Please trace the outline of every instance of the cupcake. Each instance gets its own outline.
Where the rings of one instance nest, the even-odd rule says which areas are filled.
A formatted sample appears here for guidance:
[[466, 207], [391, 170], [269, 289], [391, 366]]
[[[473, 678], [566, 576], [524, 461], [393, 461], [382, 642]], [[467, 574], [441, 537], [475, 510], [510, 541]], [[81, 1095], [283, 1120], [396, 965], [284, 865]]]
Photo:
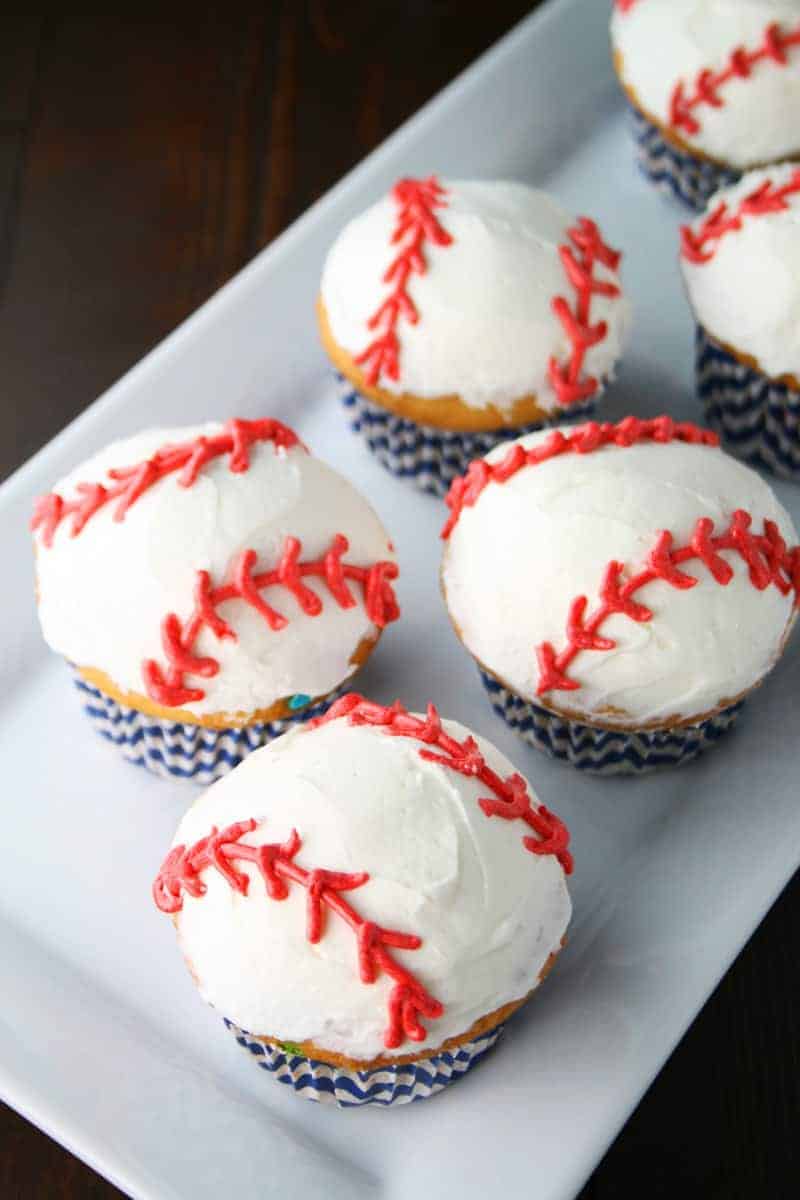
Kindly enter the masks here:
[[539, 985], [561, 948], [571, 911], [565, 878], [572, 870], [568, 831], [494, 746], [452, 721], [442, 721], [432, 704], [424, 716], [408, 713], [399, 702], [386, 708], [350, 693], [336, 702], [324, 717], [285, 734], [202, 795], [185, 815], [152, 889], [156, 905], [173, 918], [181, 951], [202, 994], [261, 1068], [309, 1099], [348, 1105], [404, 1103], [431, 1096], [466, 1073], [496, 1041], [505, 1023]]
[[618, 270], [620, 255], [606, 244], [596, 224], [585, 217], [574, 219], [546, 194], [513, 182], [440, 182], [435, 178], [399, 181], [389, 194], [344, 229], [327, 256], [317, 306], [322, 342], [337, 373], [353, 426], [385, 466], [439, 496], [470, 461], [509, 437], [587, 413], [613, 373], [629, 323], [629, 305], [621, 294]]
[[177, 775], [208, 783], [237, 764], [244, 755], [298, 722], [320, 714], [371, 652], [385, 625], [399, 616], [392, 585], [398, 573], [392, 546], [377, 516], [348, 482], [309, 452], [290, 429], [275, 420], [232, 420], [187, 428], [151, 430], [107, 447], [66, 477], [36, 503], [33, 518], [39, 615], [46, 642], [71, 665], [86, 711], [98, 731], [133, 761], [161, 775]]
[[681, 263], [690, 302], [697, 321], [696, 358], [698, 392], [710, 425], [719, 432], [731, 453], [788, 478], [800, 479], [800, 220], [800, 165], [787, 164], [749, 173], [735, 186], [714, 196], [704, 216], [681, 231]]
[[712, 744], [732, 725], [746, 697], [774, 666], [787, 640], [800, 593], [800, 550], [791, 520], [761, 476], [720, 451], [714, 433], [664, 417], [535, 433], [494, 450], [451, 487], [442, 574], [444, 595], [457, 634], [476, 661], [495, 710], [531, 744], [578, 767], [604, 774], [631, 773], [687, 761]]
[[668, 189], [691, 206], [701, 210], [714, 192], [737, 181], [744, 170], [773, 163], [800, 153], [800, 8], [795, 0], [616, 0], [611, 23], [611, 37], [616, 71], [633, 110], [640, 165], [653, 182]]

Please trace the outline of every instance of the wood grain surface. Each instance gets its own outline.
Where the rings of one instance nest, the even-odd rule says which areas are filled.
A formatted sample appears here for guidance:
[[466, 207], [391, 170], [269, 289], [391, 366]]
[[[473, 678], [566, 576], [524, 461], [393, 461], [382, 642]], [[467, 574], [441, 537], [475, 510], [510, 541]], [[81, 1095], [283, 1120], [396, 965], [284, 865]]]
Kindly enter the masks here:
[[[529, 0], [414, 0], [352, 4], [320, 1], [248, 4], [231, 1], [223, 5], [91, 6], [82, 13], [69, 6], [2, 6], [0, 24], [0, 476], [24, 461], [193, 310], [379, 142], [529, 10]], [[797, 947], [800, 943], [800, 883], [795, 880], [721, 985], [588, 1184], [582, 1200], [697, 1198], [704, 1200], [790, 1200], [800, 1194], [797, 1122], [800, 1090]], [[107, 1199], [121, 1194], [7, 1108], [0, 1108], [0, 1198]], [[770, 798], [756, 796], [752, 819]]]

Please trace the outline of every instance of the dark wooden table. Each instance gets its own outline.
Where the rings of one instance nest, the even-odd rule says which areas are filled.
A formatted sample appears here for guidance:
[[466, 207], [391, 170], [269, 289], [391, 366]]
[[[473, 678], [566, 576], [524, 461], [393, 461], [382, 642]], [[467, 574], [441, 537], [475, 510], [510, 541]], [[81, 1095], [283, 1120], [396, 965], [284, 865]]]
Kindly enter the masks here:
[[[162, 5], [158, 16], [124, 3], [96, 6], [84, 17], [67, 6], [53, 16], [30, 0], [25, 16], [0, 13], [0, 475], [15, 468], [114, 381], [409, 115], [529, 10], [529, 0], [414, 0], [353, 4], [320, 1]], [[586, 1187], [582, 1200], [609, 1200], [616, 1197], [788, 1200], [799, 1195], [800, 1033], [797, 960], [800, 943], [800, 882], [795, 880], [721, 985]], [[0, 1106], [0, 1199], [118, 1197], [116, 1190], [12, 1112]], [[755, 796], [753, 820], [767, 798]]]

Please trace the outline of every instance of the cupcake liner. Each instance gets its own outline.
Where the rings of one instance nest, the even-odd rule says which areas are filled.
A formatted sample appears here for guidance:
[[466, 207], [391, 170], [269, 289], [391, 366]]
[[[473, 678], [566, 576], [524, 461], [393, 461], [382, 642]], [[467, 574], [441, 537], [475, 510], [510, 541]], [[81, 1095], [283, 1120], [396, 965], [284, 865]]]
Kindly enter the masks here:
[[727, 449], [737, 457], [790, 479], [800, 480], [800, 393], [784, 384], [739, 361], [698, 326], [696, 341], [696, 373], [698, 394], [705, 408], [706, 422], [719, 433]]
[[733, 185], [741, 179], [741, 172], [722, 167], [680, 151], [665, 139], [659, 128], [631, 106], [634, 138], [637, 144], [637, 156], [639, 165], [645, 176], [661, 190], [671, 194], [694, 210], [703, 210], [711, 198], [720, 188]]
[[342, 402], [348, 411], [353, 430], [358, 433], [381, 463], [397, 476], [410, 479], [418, 488], [438, 496], [445, 496], [452, 481], [466, 471], [471, 461], [483, 456], [500, 443], [549, 426], [591, 414], [594, 409], [594, 397], [588, 402], [560, 409], [549, 420], [516, 427], [477, 433], [452, 432], [421, 424], [399, 417], [371, 401], [353, 388], [351, 383], [337, 373]]
[[225, 1018], [225, 1024], [241, 1046], [254, 1056], [259, 1067], [272, 1074], [277, 1081], [293, 1088], [297, 1094], [307, 1099], [344, 1108], [373, 1104], [388, 1106], [422, 1100], [434, 1095], [462, 1077], [490, 1050], [502, 1033], [504, 1026], [500, 1025], [475, 1039], [448, 1051], [439, 1052], [411, 1063], [359, 1071], [322, 1062], [294, 1053], [288, 1043], [285, 1049], [277, 1044], [266, 1044]]
[[75, 668], [70, 667], [85, 710], [97, 733], [114, 743], [129, 762], [144, 767], [162, 778], [181, 777], [205, 785], [226, 774], [241, 762], [250, 752], [259, 748], [297, 724], [323, 714], [334, 700], [347, 689], [344, 684], [323, 701], [309, 706], [293, 717], [269, 722], [255, 723], [246, 727], [216, 730], [193, 724], [176, 722], [157, 718], [122, 704], [84, 680]]
[[495, 711], [507, 724], [532, 745], [558, 759], [587, 772], [600, 775], [633, 775], [688, 762], [710, 747], [733, 725], [745, 701], [740, 701], [698, 724], [663, 730], [625, 732], [597, 728], [561, 717], [513, 693], [484, 672], [479, 671]]

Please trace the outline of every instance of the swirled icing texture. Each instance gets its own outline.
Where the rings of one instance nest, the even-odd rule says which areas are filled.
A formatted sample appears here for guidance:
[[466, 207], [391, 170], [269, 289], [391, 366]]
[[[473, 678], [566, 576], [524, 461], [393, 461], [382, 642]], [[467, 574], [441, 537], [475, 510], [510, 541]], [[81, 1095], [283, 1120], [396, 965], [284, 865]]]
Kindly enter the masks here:
[[[580, 684], [578, 691], [556, 691], [537, 699], [539, 672], [535, 647], [550, 641], [558, 652], [565, 644], [565, 628], [571, 602], [583, 594], [595, 608], [602, 577], [612, 559], [624, 564], [626, 577], [645, 563], [660, 530], [671, 530], [676, 546], [689, 543], [698, 517], [710, 517], [721, 533], [738, 507], [749, 512], [758, 531], [765, 518], [775, 521], [788, 545], [798, 542], [792, 521], [766, 483], [753, 471], [712, 446], [640, 443], [626, 448], [610, 446], [585, 455], [566, 455], [520, 471], [504, 484], [488, 484], [475, 505], [464, 508], [445, 549], [443, 581], [447, 606], [468, 651], [517, 693], [536, 701], [629, 728], [652, 722], [699, 716], [750, 688], [768, 671], [778, 654], [792, 615], [794, 597], [771, 587], [759, 592], [751, 583], [745, 562], [735, 553], [721, 553], [735, 573], [727, 587], [716, 583], [704, 563], [692, 561], [685, 569], [700, 582], [690, 590], [677, 590], [657, 580], [639, 590], [635, 600], [653, 610], [653, 620], [639, 624], [619, 613], [608, 618], [601, 632], [618, 643], [612, 651], [579, 653], [568, 674]], [[518, 439], [523, 446], [537, 445], [549, 435], [543, 432]], [[486, 456], [496, 463], [508, 452], [508, 442]]]
[[[425, 244], [426, 272], [409, 278], [408, 290], [420, 316], [417, 324], [401, 323], [398, 381], [382, 375], [379, 386], [395, 394], [408, 393], [424, 398], [458, 395], [464, 404], [477, 409], [492, 406], [509, 413], [517, 399], [533, 394], [545, 411], [558, 407], [548, 372], [550, 358], [568, 362], [573, 348], [551, 306], [553, 298], [561, 295], [572, 305], [575, 297], [559, 256], [559, 246], [569, 244], [567, 232], [575, 221], [548, 195], [517, 182], [445, 182], [447, 205], [436, 209], [436, 218], [454, 240], [447, 247]], [[321, 295], [335, 342], [355, 357], [374, 337], [367, 322], [388, 290], [381, 278], [398, 248], [390, 240], [396, 221], [395, 205], [389, 195], [347, 225], [329, 251], [322, 278]], [[608, 335], [587, 353], [583, 373], [602, 379], [609, 378], [620, 355], [630, 321], [630, 307], [625, 297], [592, 297], [591, 322], [607, 321]], [[618, 274], [598, 262], [594, 267], [596, 278], [619, 283]]]
[[[421, 741], [390, 736], [377, 727], [351, 726], [343, 718], [313, 730], [294, 730], [248, 758], [236, 771], [201, 795], [181, 821], [174, 844], [190, 844], [217, 827], [252, 817], [264, 823], [242, 840], [254, 845], [285, 840], [294, 827], [303, 841], [296, 862], [347, 872], [368, 871], [370, 881], [346, 897], [365, 919], [422, 937], [419, 950], [392, 952], [445, 1007], [443, 1017], [424, 1021], [429, 1034], [422, 1043], [404, 1043], [396, 1053], [423, 1051], [465, 1031], [479, 1018], [533, 990], [549, 955], [559, 949], [572, 911], [562, 868], [554, 856], [532, 856], [522, 845], [519, 822], [486, 817], [477, 803], [487, 789], [474, 779], [420, 757]], [[293, 1041], [312, 1040], [318, 1047], [362, 1060], [387, 1053], [383, 1040], [390, 980], [382, 974], [369, 986], [360, 981], [353, 931], [328, 913], [321, 941], [313, 946], [306, 941], [305, 889], [291, 886], [287, 900], [271, 901], [253, 864], [236, 864], [252, 878], [246, 897], [234, 892], [215, 870], [203, 873], [208, 893], [197, 899], [187, 895], [176, 922], [180, 944], [205, 999], [241, 1027], [255, 1033]], [[485, 739], [476, 739], [490, 767], [505, 777], [514, 766]], [[469, 732], [453, 721], [444, 721], [445, 731], [462, 740]]]
[[[634, 93], [640, 109], [663, 125], [670, 128], [671, 100], [676, 84], [682, 79], [691, 94], [700, 70], [723, 71], [733, 50], [741, 46], [752, 52], [763, 42], [766, 28], [773, 22], [795, 29], [800, 21], [800, 4], [795, 0], [641, 0], [625, 11], [615, 6], [611, 24], [612, 47], [620, 57], [622, 82]], [[800, 151], [800, 48], [790, 49], [786, 66], [762, 61], [746, 79], [733, 79], [720, 90], [721, 107], [704, 104], [693, 112], [701, 128], [694, 135], [682, 128], [675, 131], [685, 143], [729, 165], [742, 168], [779, 159]]]
[[[143, 695], [142, 660], [162, 661], [161, 622], [172, 611], [182, 619], [191, 615], [197, 571], [207, 570], [215, 584], [222, 583], [234, 558], [247, 547], [257, 550], [259, 567], [270, 570], [278, 561], [287, 535], [301, 539], [304, 559], [321, 556], [335, 533], [344, 533], [351, 545], [344, 558], [360, 566], [395, 558], [382, 525], [368, 503], [343, 477], [299, 446], [284, 451], [267, 442], [250, 446], [248, 470], [232, 473], [226, 454], [205, 465], [190, 488], [181, 487], [175, 475], [165, 477], [139, 497], [120, 522], [114, 522], [112, 503], [97, 512], [76, 537], [70, 537], [70, 521], [62, 521], [49, 549], [36, 534], [39, 613], [44, 636], [50, 647], [78, 665], [103, 670], [120, 690]], [[284, 629], [273, 633], [257, 611], [235, 599], [221, 607], [238, 640], [218, 639], [205, 628], [194, 645], [199, 656], [211, 655], [221, 664], [218, 674], [200, 681], [206, 697], [183, 706], [194, 714], [253, 712], [299, 692], [312, 697], [326, 694], [355, 672], [349, 659], [362, 639], [376, 636], [378, 630], [367, 617], [360, 588], [354, 584], [355, 606], [345, 610], [317, 583], [324, 610], [316, 617], [307, 616], [285, 588], [265, 594], [289, 621]], [[193, 427], [154, 430], [114, 443], [73, 471], [53, 489], [70, 497], [79, 481], [103, 482], [107, 471], [143, 461], [164, 445], [221, 432], [220, 423]]]
[[[690, 302], [698, 320], [711, 336], [756, 359], [762, 371], [775, 378], [788, 373], [800, 378], [800, 194], [787, 197], [785, 210], [756, 216], [743, 216], [741, 228], [708, 245], [713, 254], [706, 263], [693, 263], [682, 257], [681, 264]], [[742, 201], [768, 179], [778, 188], [787, 183], [796, 170], [796, 165], [789, 164], [748, 173], [736, 186], [720, 191], [711, 200], [706, 213], [712, 213], [723, 200], [734, 213]], [[705, 218], [699, 218], [691, 227], [697, 229]]]

